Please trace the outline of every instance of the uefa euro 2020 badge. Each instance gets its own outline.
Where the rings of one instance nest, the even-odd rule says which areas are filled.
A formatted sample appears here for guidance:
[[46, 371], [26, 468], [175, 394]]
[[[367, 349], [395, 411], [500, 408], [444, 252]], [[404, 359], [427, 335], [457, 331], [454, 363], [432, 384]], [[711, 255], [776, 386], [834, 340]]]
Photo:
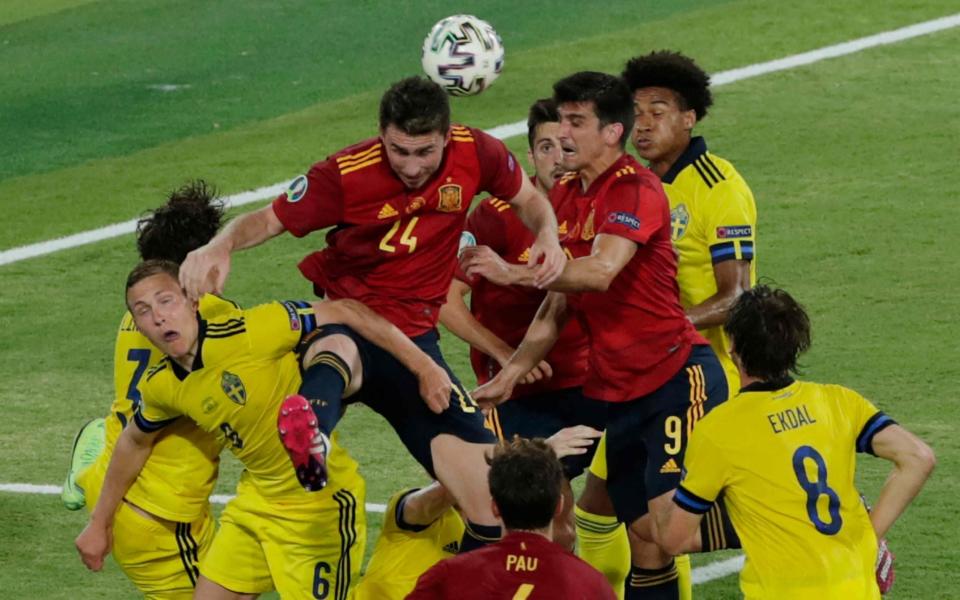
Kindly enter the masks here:
[[287, 201], [291, 203], [295, 203], [301, 200], [305, 196], [308, 186], [308, 181], [306, 175], [301, 175], [294, 180], [293, 180], [286, 191]]

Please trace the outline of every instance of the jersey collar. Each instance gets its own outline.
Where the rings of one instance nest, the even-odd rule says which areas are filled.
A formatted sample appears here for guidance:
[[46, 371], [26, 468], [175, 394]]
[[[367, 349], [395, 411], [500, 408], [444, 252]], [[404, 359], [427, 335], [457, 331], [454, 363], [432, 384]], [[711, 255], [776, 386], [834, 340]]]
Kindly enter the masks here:
[[699, 157], [707, 152], [707, 146], [703, 136], [697, 136], [692, 138], [687, 148], [661, 179], [662, 183], [672, 184], [675, 179], [680, 172], [695, 161]]
[[794, 379], [787, 375], [785, 378], [769, 380], [770, 381], [757, 381], [745, 386], [740, 389], [740, 393], [749, 392], [776, 391], [788, 387], [794, 383]]
[[173, 359], [168, 357], [171, 368], [178, 380], [183, 381], [190, 373], [199, 369], [203, 368], [202, 352], [203, 344], [207, 330], [207, 323], [197, 312], [198, 326], [198, 333], [197, 348], [194, 360], [190, 371], [189, 372]]

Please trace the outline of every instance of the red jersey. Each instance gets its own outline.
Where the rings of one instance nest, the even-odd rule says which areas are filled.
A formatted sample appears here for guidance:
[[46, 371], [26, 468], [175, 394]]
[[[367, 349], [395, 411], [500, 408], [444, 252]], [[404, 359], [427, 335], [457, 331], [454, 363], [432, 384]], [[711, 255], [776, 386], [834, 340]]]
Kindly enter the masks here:
[[[518, 286], [499, 286], [481, 277], [471, 282], [471, 312], [478, 321], [508, 344], [515, 348], [519, 345], [547, 292], [530, 287]], [[466, 230], [473, 234], [478, 245], [487, 245], [507, 262], [514, 264], [526, 264], [536, 235], [527, 229], [508, 203], [495, 198], [488, 198], [479, 204], [467, 219]], [[520, 385], [515, 388], [512, 398], [583, 385], [586, 375], [588, 351], [587, 339], [577, 319], [569, 319], [553, 348], [545, 359], [553, 369], [553, 377], [528, 385]], [[489, 381], [501, 369], [498, 361], [471, 347], [471, 363], [480, 385]]]
[[435, 328], [453, 274], [459, 239], [472, 198], [481, 190], [507, 199], [517, 195], [522, 183], [522, 170], [502, 142], [478, 130], [455, 125], [438, 171], [420, 189], [408, 190], [392, 170], [379, 137], [370, 139], [345, 149], [314, 165], [307, 174], [296, 179], [287, 191], [274, 201], [273, 210], [285, 228], [297, 237], [335, 225], [326, 237], [327, 248], [306, 257], [299, 265], [301, 272], [314, 283], [316, 294], [334, 299], [351, 298], [363, 302], [412, 337]]
[[561, 209], [557, 216], [561, 226], [567, 228], [567, 233], [560, 242], [576, 259], [590, 254], [595, 234], [609, 234], [626, 238], [639, 244], [636, 253], [615, 278], [606, 292], [587, 292], [570, 295], [571, 304], [586, 330], [590, 345], [589, 369], [583, 392], [589, 397], [614, 402], [628, 401], [653, 392], [669, 380], [685, 363], [693, 345], [707, 344], [686, 317], [679, 300], [679, 289], [676, 279], [677, 261], [671, 240], [669, 204], [658, 177], [625, 153], [584, 191], [579, 177], [573, 173], [560, 180], [551, 191], [551, 201]]
[[591, 600], [614, 600], [616, 596], [604, 576], [585, 562], [539, 534], [522, 532], [511, 532], [498, 543], [441, 561], [421, 576], [407, 600], [455, 599], [460, 600], [493, 600], [521, 598], [532, 600], [544, 599]]

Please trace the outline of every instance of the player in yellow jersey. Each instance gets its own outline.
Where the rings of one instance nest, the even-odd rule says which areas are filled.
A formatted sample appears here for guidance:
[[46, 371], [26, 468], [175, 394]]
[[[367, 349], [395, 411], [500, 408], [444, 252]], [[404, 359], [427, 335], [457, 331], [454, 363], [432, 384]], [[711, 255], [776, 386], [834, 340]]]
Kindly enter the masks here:
[[[747, 554], [740, 581], [745, 598], [810, 599], [880, 598], [875, 567], [879, 541], [918, 493], [936, 464], [932, 449], [861, 396], [846, 387], [793, 380], [797, 359], [810, 345], [810, 323], [804, 310], [787, 292], [760, 286], [743, 294], [732, 309], [725, 328], [732, 340], [733, 355], [743, 386], [736, 397], [707, 414], [693, 432], [685, 458], [685, 476], [674, 497], [675, 506], [658, 521], [659, 542], [669, 553], [684, 550], [721, 492]], [[854, 485], [856, 452], [870, 453], [895, 463], [870, 514]]]
[[[358, 569], [366, 532], [356, 518], [363, 505], [363, 485], [356, 475], [356, 465], [333, 443], [328, 467], [336, 474], [336, 483], [321, 492], [307, 493], [298, 482], [274, 427], [282, 399], [297, 390], [300, 380], [296, 348], [304, 335], [333, 322], [348, 324], [396, 356], [429, 387], [444, 387], [450, 384], [448, 376], [398, 330], [355, 301], [321, 303], [289, 302], [268, 304], [246, 311], [237, 309], [210, 321], [197, 316], [195, 303], [188, 300], [179, 285], [177, 264], [163, 261], [148, 261], [138, 266], [128, 278], [127, 299], [137, 327], [167, 356], [149, 371], [140, 386], [142, 401], [134, 415], [134, 423], [121, 433], [98, 502], [88, 525], [76, 542], [86, 565], [99, 570], [110, 545], [110, 527], [127, 491], [163, 432], [186, 416], [234, 452], [246, 468], [238, 487], [238, 494], [222, 514], [220, 530], [201, 564], [196, 596], [208, 598], [234, 598], [276, 589], [286, 598], [347, 597], [351, 573]], [[328, 510], [334, 502], [341, 510]]]
[[[113, 531], [113, 553], [118, 565], [147, 598], [168, 600], [192, 598], [199, 565], [213, 538], [215, 527], [208, 500], [217, 476], [221, 445], [214, 437], [200, 430], [188, 420], [182, 420], [170, 426], [168, 433], [156, 444], [150, 459], [126, 495], [128, 502], [119, 509]], [[114, 358], [115, 397], [107, 417], [97, 420], [103, 424], [103, 436], [99, 443], [89, 435], [90, 427], [85, 428], [75, 445], [74, 463], [63, 492], [77, 509], [85, 505], [91, 510], [97, 501], [106, 471], [120, 433], [131, 419], [140, 401], [139, 384], [149, 365], [159, 360], [163, 355], [136, 327], [128, 310], [122, 317], [116, 339]], [[137, 223], [137, 246], [141, 258], [181, 261], [188, 252], [209, 240], [220, 226], [223, 210], [213, 189], [202, 181], [194, 181], [171, 193], [166, 204], [154, 210]], [[200, 312], [207, 320], [236, 308], [233, 303], [207, 294], [200, 302]], [[78, 468], [76, 461], [86, 455], [95, 457], [88, 468]]]
[[[731, 163], [707, 151], [705, 139], [691, 136], [694, 126], [705, 117], [712, 103], [709, 76], [691, 59], [677, 52], [659, 51], [628, 60], [622, 75], [634, 96], [635, 124], [631, 139], [637, 153], [660, 178], [670, 203], [673, 243], [678, 255], [678, 280], [681, 302], [689, 319], [710, 342], [726, 374], [731, 395], [739, 386], [738, 375], [729, 353], [730, 345], [722, 329], [728, 310], [738, 296], [757, 282], [754, 255], [757, 224], [756, 207], [752, 192]], [[582, 540], [581, 555], [614, 580], [622, 579], [629, 567], [624, 528], [617, 523], [606, 495], [604, 482], [606, 478], [605, 447], [603, 440], [588, 474], [586, 487], [577, 504], [578, 533]], [[737, 546], [728, 518], [718, 526], [727, 536], [705, 536], [703, 547], [708, 550]], [[681, 598], [692, 597], [688, 556], [676, 560], [681, 577]], [[717, 528], [705, 527], [706, 534]], [[710, 517], [724, 519], [722, 513]]]

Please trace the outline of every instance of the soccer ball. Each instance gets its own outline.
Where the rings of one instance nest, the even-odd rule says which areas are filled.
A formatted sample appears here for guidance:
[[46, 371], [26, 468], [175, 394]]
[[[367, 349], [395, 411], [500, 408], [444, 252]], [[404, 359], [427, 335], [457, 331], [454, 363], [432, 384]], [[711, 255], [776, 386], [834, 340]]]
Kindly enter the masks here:
[[500, 37], [490, 24], [472, 15], [453, 15], [436, 23], [424, 40], [422, 51], [422, 66], [428, 77], [454, 96], [466, 96], [478, 94], [492, 84], [500, 74], [504, 63], [504, 48]]

